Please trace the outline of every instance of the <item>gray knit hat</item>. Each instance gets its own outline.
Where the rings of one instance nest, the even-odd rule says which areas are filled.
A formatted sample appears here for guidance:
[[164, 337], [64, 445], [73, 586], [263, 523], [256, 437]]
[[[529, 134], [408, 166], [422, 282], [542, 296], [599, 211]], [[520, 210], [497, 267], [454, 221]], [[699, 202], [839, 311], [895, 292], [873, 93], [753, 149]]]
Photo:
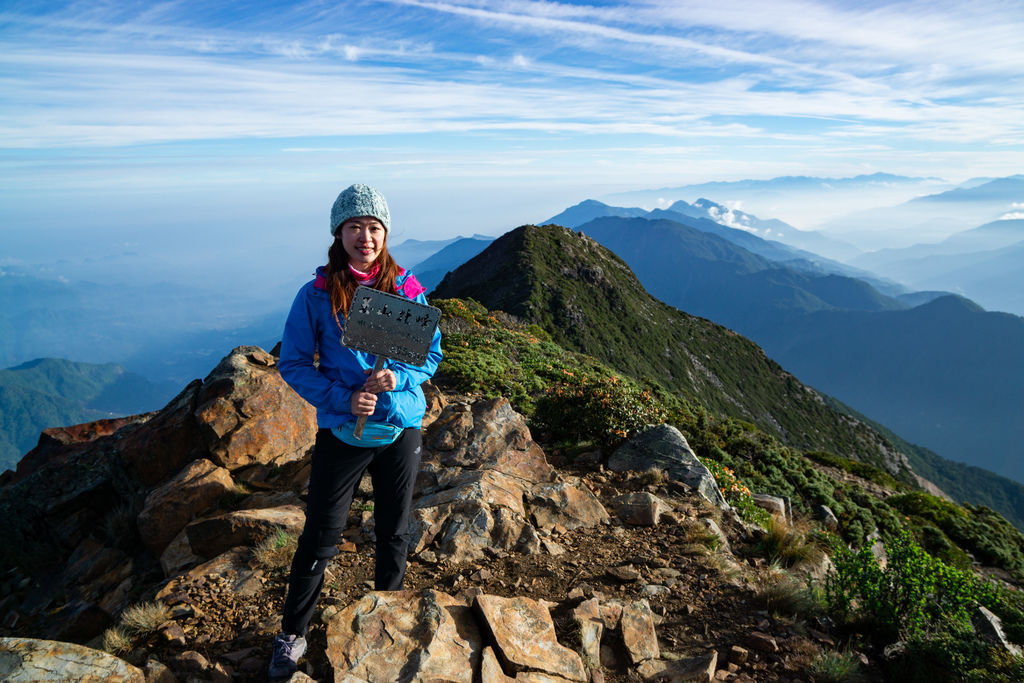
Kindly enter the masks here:
[[339, 226], [349, 219], [362, 216], [370, 216], [380, 221], [386, 232], [390, 230], [390, 215], [387, 203], [383, 195], [373, 187], [358, 183], [350, 186], [341, 192], [333, 204], [330, 221], [331, 235], [335, 235]]

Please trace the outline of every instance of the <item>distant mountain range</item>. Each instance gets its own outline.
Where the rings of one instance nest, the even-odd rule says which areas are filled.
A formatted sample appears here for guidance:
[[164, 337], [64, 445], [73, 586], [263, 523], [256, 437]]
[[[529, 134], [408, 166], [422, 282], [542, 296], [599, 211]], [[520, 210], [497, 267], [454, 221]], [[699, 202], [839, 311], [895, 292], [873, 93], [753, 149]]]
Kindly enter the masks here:
[[989, 222], [1018, 217], [1024, 202], [1024, 174], [984, 181], [979, 184], [971, 182], [947, 191], [918, 197], [896, 205], [862, 209], [826, 222], [821, 227], [829, 233], [847, 240], [865, 249], [898, 248], [921, 242], [937, 242], [951, 235]]
[[918, 289], [943, 289], [959, 293], [976, 301], [988, 309], [1024, 315], [1024, 219], [1016, 218], [990, 222], [972, 229], [956, 233], [941, 242], [865, 253], [852, 260], [853, 264]]
[[479, 253], [495, 239], [491, 237], [476, 236], [471, 238], [460, 238], [448, 244], [437, 252], [415, 265], [412, 269], [420, 283], [429, 290], [434, 288], [444, 277], [447, 273]]
[[39, 359], [0, 371], [0, 470], [13, 469], [23, 454], [35, 446], [43, 429], [71, 425], [110, 417], [134, 414], [160, 408], [181, 388], [175, 384], [155, 384], [114, 364], [75, 363], [67, 360], [47, 358]]
[[831, 218], [838, 218], [870, 206], [890, 206], [924, 195], [953, 188], [952, 184], [937, 178], [917, 178], [881, 173], [842, 178], [795, 176], [706, 183], [615, 193], [598, 198], [613, 205], [665, 208], [677, 200], [693, 201], [700, 197], [706, 197], [725, 205], [766, 216], [773, 216], [804, 228], [820, 226]]

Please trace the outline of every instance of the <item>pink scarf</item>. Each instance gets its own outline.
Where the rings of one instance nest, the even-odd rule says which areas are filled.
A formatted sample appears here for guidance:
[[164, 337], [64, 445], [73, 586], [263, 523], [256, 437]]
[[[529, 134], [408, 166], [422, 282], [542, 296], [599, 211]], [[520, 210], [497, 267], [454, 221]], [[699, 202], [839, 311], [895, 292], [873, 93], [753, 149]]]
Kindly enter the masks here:
[[350, 264], [348, 264], [350, 272], [359, 285], [372, 286], [376, 283], [380, 268], [380, 264], [375, 264], [373, 268], [367, 272], [359, 271]]

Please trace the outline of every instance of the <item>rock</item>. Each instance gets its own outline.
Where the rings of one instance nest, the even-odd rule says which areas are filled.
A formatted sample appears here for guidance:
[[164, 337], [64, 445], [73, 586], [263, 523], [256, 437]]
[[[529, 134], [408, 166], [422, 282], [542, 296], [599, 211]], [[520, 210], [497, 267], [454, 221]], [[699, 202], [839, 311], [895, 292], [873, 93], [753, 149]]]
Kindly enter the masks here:
[[99, 634], [113, 623], [113, 616], [104, 610], [97, 604], [78, 598], [71, 600], [54, 613], [47, 615], [46, 634], [58, 641], [86, 641]]
[[40, 681], [75, 681], [81, 683], [145, 683], [145, 677], [142, 671], [122, 660], [109, 654], [71, 643], [13, 637], [0, 638], [0, 680], [10, 683], [36, 683]]
[[836, 531], [838, 528], [838, 520], [833, 511], [827, 505], [819, 505], [814, 508], [813, 514], [814, 518], [821, 522], [829, 531]]
[[206, 455], [207, 450], [193, 416], [197, 399], [202, 383], [196, 379], [188, 385], [160, 411], [143, 424], [125, 429], [118, 433], [119, 439], [117, 446], [122, 458], [143, 485], [152, 486], [178, 471], [187, 463]]
[[777, 515], [783, 519], [789, 520], [787, 509], [786, 500], [780, 497], [768, 494], [758, 493], [753, 493], [751, 498], [755, 504], [773, 515]]
[[626, 566], [612, 567], [607, 570], [607, 574], [612, 578], [618, 581], [625, 583], [633, 582], [639, 580], [641, 574], [633, 566]]
[[470, 608], [449, 595], [431, 590], [418, 591], [371, 592], [338, 613], [327, 625], [327, 655], [337, 681], [375, 680], [386, 681], [411, 680], [438, 680], [471, 682], [481, 656], [482, 641]]
[[298, 396], [283, 380], [267, 353], [258, 347], [242, 346], [232, 350], [205, 379], [194, 416], [198, 427], [205, 438], [210, 457], [215, 463], [232, 471], [253, 464], [281, 464], [301, 458], [313, 446], [316, 430], [316, 410]]
[[753, 631], [746, 636], [744, 643], [748, 648], [762, 652], [769, 653], [773, 653], [778, 652], [779, 647], [775, 639], [767, 634], [757, 631]]
[[637, 671], [645, 681], [656, 681], [677, 682], [690, 681], [709, 682], [714, 679], [717, 663], [717, 653], [714, 649], [704, 655], [668, 661], [662, 660], [648, 660], [643, 662], [637, 667]]
[[619, 626], [624, 644], [631, 661], [635, 665], [646, 660], [654, 659], [660, 656], [655, 630], [654, 617], [647, 600], [641, 600], [623, 605]]
[[194, 553], [202, 557], [211, 557], [235, 546], [252, 546], [281, 529], [296, 536], [301, 533], [305, 519], [304, 509], [294, 505], [287, 505], [279, 507], [262, 509], [247, 509], [230, 512], [192, 522], [185, 529], [190, 547]]
[[168, 667], [155, 658], [151, 656], [146, 661], [144, 672], [146, 683], [178, 683], [177, 679]]
[[156, 555], [160, 554], [174, 538], [191, 520], [212, 508], [219, 498], [233, 489], [234, 483], [228, 470], [217, 466], [207, 459], [199, 459], [186, 466], [170, 481], [152, 491], [146, 499], [142, 510], [137, 519], [138, 528], [144, 544]]
[[559, 676], [574, 681], [586, 682], [587, 678], [580, 655], [557, 642], [553, 623], [548, 610], [536, 601], [524, 597], [506, 598], [488, 595], [477, 596], [475, 607], [482, 616], [495, 644], [496, 652], [506, 671], [518, 672], [535, 672]]
[[730, 648], [728, 663], [741, 666], [746, 663], [749, 656], [749, 651], [742, 647], [735, 645]]
[[188, 650], [176, 655], [169, 660], [173, 669], [188, 673], [203, 673], [212, 668], [210, 661], [202, 654], [194, 650]]
[[500, 397], [495, 399], [483, 399], [475, 401], [468, 411], [455, 410], [460, 406], [447, 406], [432, 426], [427, 439], [427, 445], [444, 466], [471, 469], [491, 469], [531, 482], [552, 481], [553, 471], [540, 448], [533, 440], [523, 417], [513, 411], [507, 399]]
[[502, 669], [497, 657], [492, 647], [488, 646], [483, 651], [481, 665], [481, 670], [480, 683], [508, 683], [517, 680], [506, 675]]
[[608, 468], [616, 472], [631, 471], [645, 471], [653, 467], [664, 470], [671, 480], [682, 482], [694, 489], [709, 502], [722, 509], [729, 508], [714, 478], [693, 452], [685, 438], [676, 428], [669, 425], [650, 426], [632, 438], [616, 450], [609, 459]]
[[588, 669], [597, 669], [600, 665], [600, 650], [601, 640], [604, 629], [604, 621], [601, 614], [599, 600], [594, 597], [579, 604], [572, 612], [573, 620], [579, 630], [581, 655], [584, 663]]
[[183, 529], [168, 545], [160, 555], [160, 564], [165, 576], [170, 578], [186, 567], [201, 562], [201, 558], [192, 551], [187, 532]]
[[251, 556], [251, 549], [246, 547], [236, 547], [194, 568], [167, 583], [155, 594], [154, 599], [169, 604], [175, 604], [173, 597], [183, 585], [207, 580], [211, 578], [223, 579], [225, 588], [239, 595], [252, 595], [263, 589], [259, 580], [260, 572], [249, 567]]
[[1022, 653], [1020, 647], [1008, 641], [1003, 631], [1001, 621], [999, 617], [983, 606], [978, 606], [972, 617], [972, 624], [977, 634], [1003, 651], [1013, 656], [1018, 656]]
[[429, 428], [441, 413], [448, 403], [441, 392], [430, 380], [421, 385], [426, 400], [427, 406], [425, 414], [421, 424], [421, 429], [425, 430]]
[[[447, 406], [429, 431], [426, 440], [433, 454], [424, 462], [418, 480], [410, 533], [413, 554], [420, 554], [429, 548], [439, 561], [472, 562], [487, 558], [490, 553], [512, 551], [535, 553], [541, 549], [541, 541], [529, 520], [525, 501], [529, 497], [536, 518], [549, 527], [578, 528], [600, 523], [607, 515], [594, 495], [570, 482], [554, 482], [554, 474], [541, 449], [532, 441], [524, 419], [513, 411], [505, 399], [479, 400], [468, 406], [460, 404]], [[548, 551], [558, 553], [558, 544], [549, 546]]]
[[663, 597], [670, 594], [671, 592], [670, 588], [663, 585], [653, 584], [649, 584], [644, 586], [641, 592], [644, 596], [651, 598]]
[[542, 546], [546, 552], [552, 556], [558, 556], [562, 555], [566, 552], [563, 546], [552, 540], [547, 538], [541, 539]]
[[615, 510], [618, 517], [627, 524], [637, 526], [653, 526], [657, 524], [661, 515], [670, 510], [670, 506], [653, 494], [644, 492], [639, 492], [620, 495], [614, 499]]
[[540, 529], [551, 529], [558, 525], [568, 529], [587, 528], [606, 523], [609, 519], [609, 515], [598, 499], [591, 491], [581, 484], [579, 479], [573, 479], [561, 482], [543, 483], [534, 486], [528, 496], [528, 502], [531, 507], [533, 519]]
[[710, 517], [701, 518], [701, 522], [717, 539], [719, 544], [717, 550], [724, 552], [731, 553], [731, 549], [728, 537], [715, 520]]

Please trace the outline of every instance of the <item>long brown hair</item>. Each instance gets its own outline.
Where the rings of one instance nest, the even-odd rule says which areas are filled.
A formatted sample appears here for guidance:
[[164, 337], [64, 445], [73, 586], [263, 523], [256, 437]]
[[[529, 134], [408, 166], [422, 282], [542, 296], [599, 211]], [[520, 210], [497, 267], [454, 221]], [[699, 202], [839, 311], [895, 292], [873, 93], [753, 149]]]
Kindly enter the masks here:
[[[348, 266], [349, 258], [344, 248], [340, 229], [328, 252], [328, 263], [325, 269], [327, 288], [330, 296], [332, 313], [340, 327], [339, 311], [343, 317], [348, 312], [355, 289], [358, 285]], [[388, 252], [386, 235], [385, 242], [373, 265], [379, 265], [380, 269], [373, 288], [388, 293], [395, 294], [395, 281], [401, 269]]]

